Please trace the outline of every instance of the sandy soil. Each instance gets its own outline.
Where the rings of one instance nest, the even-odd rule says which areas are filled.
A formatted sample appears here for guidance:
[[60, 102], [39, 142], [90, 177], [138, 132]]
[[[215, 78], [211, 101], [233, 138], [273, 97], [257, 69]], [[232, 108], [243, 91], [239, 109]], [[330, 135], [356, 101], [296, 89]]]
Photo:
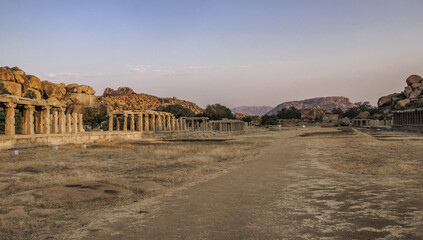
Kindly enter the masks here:
[[117, 212], [104, 212], [100, 221], [96, 221], [63, 235], [64, 238], [79, 239], [286, 239], [423, 239], [423, 219], [422, 158], [423, 136], [414, 134], [374, 131], [358, 131], [350, 129], [341, 129], [307, 128], [282, 132], [273, 145], [264, 149], [264, 154], [222, 175], [203, 183], [143, 202], [126, 206]]
[[154, 141], [112, 142], [101, 142], [90, 144], [84, 149], [79, 145], [60, 146], [57, 151], [48, 146], [19, 149], [21, 155], [11, 156], [11, 151], [0, 151], [0, 239], [54, 238], [59, 233], [85, 225], [96, 219], [97, 211], [123, 206], [165, 193], [174, 188], [198, 182], [207, 177], [241, 163], [258, 154], [262, 147], [270, 144], [274, 132], [258, 132], [244, 134], [210, 134], [196, 133], [191, 136], [177, 135], [171, 138]]
[[20, 159], [2, 155], [0, 178], [2, 185], [1, 217], [3, 238], [11, 237], [22, 238], [28, 237], [56, 239], [423, 239], [423, 135], [406, 133], [326, 128], [291, 129], [281, 131], [263, 131], [228, 137], [235, 140], [222, 142], [174, 141], [170, 144], [137, 142], [92, 144], [86, 149], [80, 149], [76, 146], [63, 147], [53, 155], [49, 148], [31, 149], [31, 153]]

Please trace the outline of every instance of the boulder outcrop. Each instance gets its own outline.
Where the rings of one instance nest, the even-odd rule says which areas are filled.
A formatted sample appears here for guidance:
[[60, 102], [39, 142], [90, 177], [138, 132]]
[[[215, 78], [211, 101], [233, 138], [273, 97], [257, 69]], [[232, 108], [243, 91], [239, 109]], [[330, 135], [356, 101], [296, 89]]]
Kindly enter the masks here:
[[396, 93], [381, 97], [378, 101], [378, 107], [400, 109], [418, 107], [423, 107], [423, 93], [422, 95], [423, 87], [423, 78], [418, 75], [410, 75], [406, 80], [407, 85], [404, 89], [404, 91], [400, 93]]
[[[35, 95], [35, 99], [46, 99], [50, 101], [57, 101], [65, 104], [70, 112], [81, 112], [88, 107], [99, 107], [99, 102], [96, 96], [93, 88], [87, 85], [70, 84], [66, 86], [63, 82], [58, 84], [48, 81], [42, 81], [37, 77], [32, 75], [28, 75], [22, 70], [17, 67], [12, 68], [6, 67], [0, 67], [0, 81], [2, 81], [5, 90], [7, 90], [10, 94], [21, 97], [25, 97], [29, 95]], [[29, 94], [31, 90], [35, 94]]]
[[106, 88], [103, 95], [99, 99], [100, 103], [106, 105], [111, 110], [156, 110], [158, 107], [177, 104], [189, 109], [196, 114], [204, 112], [204, 110], [194, 103], [188, 101], [177, 99], [176, 97], [170, 98], [162, 98], [150, 95], [140, 93], [140, 94], [135, 93], [133, 89], [126, 87], [120, 87], [117, 91], [110, 88]]

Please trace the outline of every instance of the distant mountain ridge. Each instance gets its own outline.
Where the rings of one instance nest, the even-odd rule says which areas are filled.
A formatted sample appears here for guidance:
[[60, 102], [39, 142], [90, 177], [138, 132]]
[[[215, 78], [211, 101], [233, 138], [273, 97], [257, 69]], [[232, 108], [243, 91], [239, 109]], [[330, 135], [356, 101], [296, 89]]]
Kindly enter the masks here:
[[265, 114], [270, 115], [277, 114], [277, 112], [284, 108], [294, 107], [298, 109], [319, 109], [317, 108], [325, 109], [331, 111], [335, 108], [339, 108], [345, 110], [354, 106], [354, 105], [349, 98], [341, 96], [332, 96], [328, 97], [321, 97], [296, 101], [285, 102], [278, 105], [270, 111]]
[[239, 106], [241, 107], [236, 107], [231, 109], [232, 113], [241, 113], [246, 115], [255, 116], [262, 116], [274, 108], [270, 106]]

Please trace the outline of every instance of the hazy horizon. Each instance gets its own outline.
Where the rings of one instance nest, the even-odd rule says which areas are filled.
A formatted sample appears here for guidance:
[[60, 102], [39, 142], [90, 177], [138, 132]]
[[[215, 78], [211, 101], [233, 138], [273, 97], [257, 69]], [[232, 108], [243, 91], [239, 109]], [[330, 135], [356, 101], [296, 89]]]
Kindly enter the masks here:
[[203, 107], [208, 104], [220, 103], [232, 108], [240, 106], [275, 106], [283, 102], [326, 96], [345, 96], [354, 101], [369, 101], [373, 104], [383, 95], [402, 91], [407, 77], [412, 74], [423, 75], [423, 57], [421, 17], [423, 2], [414, 0], [400, 1], [387, 0], [359, 1], [251, 1], [42, 1], [1, 1], [0, 15], [2, 35], [0, 47], [0, 66], [18, 66], [28, 73], [49, 81], [92, 85], [100, 96], [106, 87], [117, 88], [123, 86], [132, 87], [136, 92], [165, 97], [174, 97], [194, 102]]

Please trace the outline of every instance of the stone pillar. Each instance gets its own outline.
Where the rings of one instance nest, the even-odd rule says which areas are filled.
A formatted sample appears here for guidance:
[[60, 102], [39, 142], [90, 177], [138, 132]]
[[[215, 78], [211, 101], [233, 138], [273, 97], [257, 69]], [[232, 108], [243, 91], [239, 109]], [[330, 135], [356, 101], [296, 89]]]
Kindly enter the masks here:
[[85, 131], [83, 127], [83, 115], [84, 114], [80, 113], [78, 115], [78, 132], [83, 132]]
[[175, 116], [171, 116], [171, 130], [174, 131], [176, 130], [176, 125]]
[[36, 133], [38, 134], [42, 134], [43, 132], [44, 127], [43, 126], [43, 111], [39, 111], [37, 112], [36, 127]]
[[126, 113], [124, 113], [123, 118], [124, 119], [123, 126], [123, 131], [127, 132], [126, 131], [128, 130], [128, 114]]
[[108, 131], [112, 132], [113, 130], [113, 115], [111, 115], [113, 114], [109, 115], [109, 127]]
[[66, 115], [66, 132], [68, 133], [72, 133], [72, 117], [70, 113], [68, 112]]
[[146, 113], [144, 115], [144, 131], [150, 131], [149, 124], [149, 115], [150, 114]]
[[50, 134], [51, 126], [51, 121], [50, 112], [51, 106], [44, 106], [43, 109], [43, 115], [44, 121], [43, 119], [44, 125], [44, 134]]
[[117, 115], [116, 118], [116, 124], [117, 128], [116, 126], [116, 131], [120, 131], [121, 130], [120, 125], [120, 119], [121, 117]]
[[34, 107], [31, 105], [24, 105], [23, 115], [22, 124], [22, 134], [29, 135], [33, 135], [34, 133], [34, 115], [33, 117], [34, 111]]
[[59, 108], [59, 133], [63, 133], [62, 134], [66, 132], [66, 123], [65, 112], [64, 108]]
[[72, 133], [77, 133], [78, 131], [78, 114], [74, 112], [73, 114], [72, 112]]
[[16, 104], [10, 103], [6, 103], [5, 108], [5, 135], [8, 136], [14, 136], [15, 134], [15, 112]]
[[150, 128], [152, 131], [156, 131], [155, 124], [155, 120], [156, 122], [155, 118], [155, 114], [153, 114], [155, 113], [151, 114], [150, 123]]
[[135, 118], [134, 120], [135, 114], [130, 114], [130, 119], [131, 117], [130, 122], [130, 131], [135, 131]]
[[143, 130], [143, 115], [142, 113], [138, 113], [137, 126], [137, 131], [142, 132]]
[[167, 117], [167, 130], [170, 131], [172, 130], [171, 123], [171, 117], [169, 114]]
[[161, 131], [162, 129], [162, 118], [161, 114], [158, 114], [156, 117], [156, 129], [157, 131]]
[[53, 111], [53, 116], [52, 133], [58, 134], [57, 133], [59, 132], [58, 125], [59, 118], [58, 117], [58, 111]]

